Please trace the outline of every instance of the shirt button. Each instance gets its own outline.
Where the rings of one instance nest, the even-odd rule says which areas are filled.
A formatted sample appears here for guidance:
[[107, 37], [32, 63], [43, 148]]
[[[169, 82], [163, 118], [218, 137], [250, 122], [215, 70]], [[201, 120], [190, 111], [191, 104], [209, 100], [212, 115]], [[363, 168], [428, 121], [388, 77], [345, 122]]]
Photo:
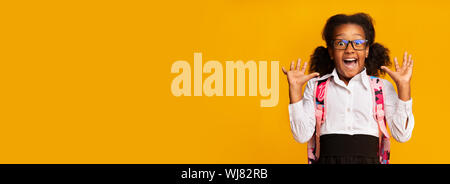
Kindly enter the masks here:
[[347, 112], [350, 112], [350, 108], [347, 108]]

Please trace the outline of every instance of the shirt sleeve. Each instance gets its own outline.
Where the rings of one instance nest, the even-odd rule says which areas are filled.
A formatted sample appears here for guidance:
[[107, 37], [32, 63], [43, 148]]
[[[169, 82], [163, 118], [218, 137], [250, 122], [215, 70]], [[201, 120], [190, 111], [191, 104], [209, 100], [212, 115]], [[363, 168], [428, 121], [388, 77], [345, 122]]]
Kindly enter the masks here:
[[410, 100], [406, 101], [399, 99], [393, 85], [387, 80], [383, 80], [384, 84], [385, 96], [385, 116], [393, 138], [399, 142], [405, 142], [410, 140], [414, 126], [414, 117], [412, 111], [412, 97]]
[[303, 99], [298, 102], [289, 105], [289, 114], [291, 130], [296, 141], [302, 143], [309, 141], [313, 134], [315, 130], [315, 117], [314, 96], [313, 98], [315, 80], [309, 80], [305, 88]]

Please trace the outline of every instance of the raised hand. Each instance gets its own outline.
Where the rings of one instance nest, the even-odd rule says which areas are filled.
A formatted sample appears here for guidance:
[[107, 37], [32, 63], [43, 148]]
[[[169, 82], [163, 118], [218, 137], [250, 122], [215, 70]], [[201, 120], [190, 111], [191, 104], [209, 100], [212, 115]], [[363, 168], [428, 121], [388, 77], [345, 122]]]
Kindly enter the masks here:
[[413, 65], [412, 55], [409, 55], [409, 58], [407, 52], [404, 53], [404, 54], [402, 66], [400, 68], [396, 56], [394, 59], [395, 68], [396, 72], [391, 70], [385, 66], [381, 66], [381, 69], [387, 73], [397, 85], [397, 86], [401, 85], [405, 85], [410, 83], [412, 77]]
[[307, 62], [305, 62], [303, 67], [301, 68], [300, 69], [301, 59], [298, 59], [297, 64], [297, 66], [295, 66], [295, 62], [293, 60], [291, 63], [290, 70], [288, 71], [282, 67], [283, 73], [288, 76], [287, 77], [289, 85], [289, 89], [290, 103], [294, 103], [300, 101], [303, 97], [302, 91], [302, 87], [306, 82], [315, 77], [319, 76], [319, 72], [318, 74], [317, 72], [306, 75], [305, 72], [307, 66]]
[[387, 73], [397, 85], [399, 99], [403, 100], [404, 101], [408, 101], [411, 97], [411, 90], [410, 83], [412, 76], [413, 66], [413, 62], [412, 57], [410, 54], [408, 58], [408, 55], [406, 51], [404, 54], [402, 66], [400, 67], [399, 65], [396, 56], [394, 59], [395, 68], [396, 72], [391, 70], [385, 66], [381, 66], [381, 69]]

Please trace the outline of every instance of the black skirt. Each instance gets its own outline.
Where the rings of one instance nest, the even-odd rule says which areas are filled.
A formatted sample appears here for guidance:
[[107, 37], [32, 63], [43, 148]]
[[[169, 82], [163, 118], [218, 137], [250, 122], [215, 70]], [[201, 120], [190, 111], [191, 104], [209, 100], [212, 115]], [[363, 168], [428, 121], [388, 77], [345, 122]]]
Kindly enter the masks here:
[[320, 156], [316, 163], [317, 164], [380, 164], [378, 154], [378, 144], [379, 140], [378, 137], [367, 135], [356, 135], [334, 134], [329, 134], [320, 136]]

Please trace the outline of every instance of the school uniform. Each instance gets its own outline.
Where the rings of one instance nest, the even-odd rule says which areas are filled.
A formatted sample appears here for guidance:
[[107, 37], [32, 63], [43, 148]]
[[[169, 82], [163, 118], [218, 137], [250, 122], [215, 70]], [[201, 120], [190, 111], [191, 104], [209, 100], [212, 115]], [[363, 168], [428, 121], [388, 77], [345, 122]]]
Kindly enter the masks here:
[[[304, 92], [303, 99], [293, 104], [289, 104], [289, 114], [291, 130], [296, 141], [304, 143], [310, 140], [315, 130], [315, 103], [314, 94], [316, 81], [331, 78], [328, 87], [325, 107], [327, 107], [325, 122], [321, 125], [320, 136], [320, 142], [321, 148], [318, 163], [380, 163], [377, 156], [378, 148], [379, 132], [378, 125], [374, 117], [374, 109], [372, 90], [368, 76], [364, 67], [364, 70], [352, 78], [347, 85], [338, 77], [336, 69], [330, 74], [325, 75], [319, 78], [314, 78], [307, 82]], [[392, 137], [399, 142], [407, 142], [411, 137], [412, 131], [414, 127], [414, 117], [412, 111], [412, 99], [405, 101], [399, 99], [394, 87], [389, 81], [382, 78], [385, 108], [385, 117]], [[408, 126], [405, 125], [408, 119]]]

